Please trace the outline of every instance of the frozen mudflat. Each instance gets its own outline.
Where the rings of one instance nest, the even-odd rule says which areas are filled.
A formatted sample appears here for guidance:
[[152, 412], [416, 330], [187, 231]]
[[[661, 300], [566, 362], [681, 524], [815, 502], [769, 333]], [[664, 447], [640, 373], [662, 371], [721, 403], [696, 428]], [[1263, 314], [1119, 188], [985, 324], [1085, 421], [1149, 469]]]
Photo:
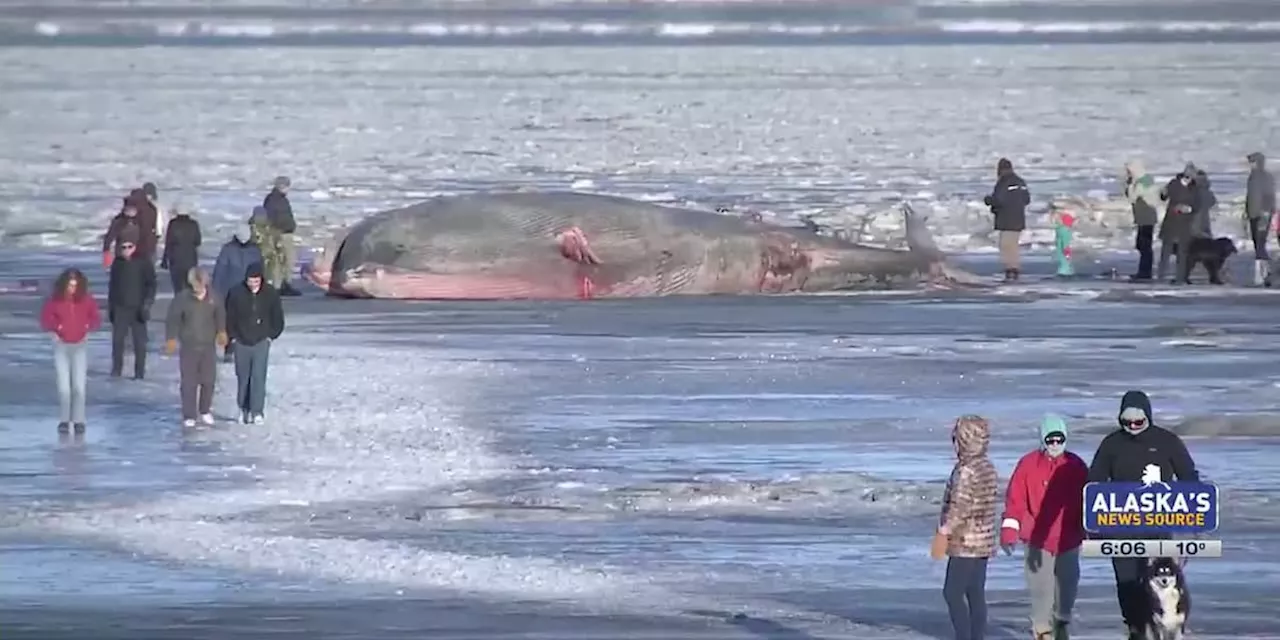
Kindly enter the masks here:
[[[946, 637], [940, 565], [927, 560], [925, 547], [950, 463], [947, 429], [955, 415], [976, 411], [994, 420], [996, 466], [1007, 476], [1016, 457], [1033, 445], [1039, 417], [1048, 410], [1068, 415], [1085, 458], [1113, 423], [1119, 394], [1134, 386], [1151, 392], [1161, 422], [1184, 434], [1205, 474], [1224, 487], [1223, 558], [1191, 562], [1198, 638], [1280, 638], [1268, 601], [1280, 585], [1274, 531], [1280, 518], [1280, 365], [1270, 356], [1280, 343], [1269, 317], [1276, 298], [1228, 289], [1163, 290], [1100, 284], [1030, 285], [1004, 292], [491, 304], [351, 302], [309, 297], [289, 301], [290, 330], [273, 351], [268, 427], [228, 426], [185, 432], [176, 423], [176, 364], [156, 355], [146, 382], [105, 380], [105, 335], [92, 343], [90, 431], [82, 442], [59, 442], [53, 430], [49, 348], [34, 326], [35, 297], [0, 295], [0, 346], [6, 353], [0, 441], [6, 569], [0, 581], [0, 609], [12, 638], [171, 637], [213, 638], [226, 633], [327, 638], [913, 638]], [[1076, 638], [1115, 638], [1117, 621], [1106, 561], [1088, 560]], [[994, 638], [1025, 636], [1020, 559], [1000, 557], [991, 566]], [[48, 268], [67, 259], [26, 253], [21, 269], [0, 255], [7, 273]], [[229, 367], [223, 369], [217, 413], [233, 410]]]

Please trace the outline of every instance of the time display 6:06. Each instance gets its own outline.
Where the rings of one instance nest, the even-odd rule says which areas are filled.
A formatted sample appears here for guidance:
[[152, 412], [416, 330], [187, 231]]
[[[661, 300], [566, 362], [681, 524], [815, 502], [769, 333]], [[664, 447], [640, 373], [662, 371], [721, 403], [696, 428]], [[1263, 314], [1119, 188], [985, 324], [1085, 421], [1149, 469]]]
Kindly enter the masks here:
[[1081, 548], [1081, 555], [1085, 557], [1115, 558], [1192, 557], [1221, 557], [1222, 549], [1221, 541], [1207, 540], [1085, 540]]

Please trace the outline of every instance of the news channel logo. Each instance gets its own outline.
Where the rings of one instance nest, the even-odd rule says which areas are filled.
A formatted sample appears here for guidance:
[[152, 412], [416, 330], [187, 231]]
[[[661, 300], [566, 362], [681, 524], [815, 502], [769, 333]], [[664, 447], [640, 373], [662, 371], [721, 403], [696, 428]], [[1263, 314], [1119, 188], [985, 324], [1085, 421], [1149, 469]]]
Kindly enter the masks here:
[[1090, 483], [1084, 487], [1084, 528], [1088, 533], [1106, 535], [1202, 534], [1215, 532], [1219, 525], [1218, 488], [1211, 483], [1197, 482], [1167, 482], [1162, 479], [1159, 465], [1147, 465], [1141, 482], [1129, 483], [1120, 482]]

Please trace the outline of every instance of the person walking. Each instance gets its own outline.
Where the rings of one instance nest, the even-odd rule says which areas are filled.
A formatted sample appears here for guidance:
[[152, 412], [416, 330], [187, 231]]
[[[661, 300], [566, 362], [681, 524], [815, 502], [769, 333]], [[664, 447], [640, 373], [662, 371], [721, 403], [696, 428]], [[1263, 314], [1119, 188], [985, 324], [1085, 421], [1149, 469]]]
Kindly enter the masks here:
[[226, 324], [224, 307], [213, 295], [207, 273], [198, 267], [188, 271], [188, 289], [177, 294], [167, 316], [165, 352], [171, 356], [177, 350], [179, 355], [180, 391], [184, 427], [195, 427], [197, 419], [206, 426], [214, 424], [212, 405], [216, 381], [216, 347], [226, 345]]
[[1080, 580], [1079, 549], [1084, 539], [1082, 497], [1088, 474], [1088, 466], [1079, 456], [1067, 450], [1068, 432], [1066, 422], [1060, 416], [1048, 415], [1042, 420], [1039, 431], [1040, 447], [1020, 458], [1009, 481], [1005, 494], [1005, 507], [1001, 523], [1000, 544], [1006, 554], [1011, 554], [1018, 541], [1026, 544], [1024, 561], [1026, 581], [1031, 598], [1031, 617], [1032, 633], [1035, 640], [1066, 640]]
[[997, 472], [988, 455], [990, 436], [989, 423], [981, 416], [967, 415], [958, 419], [952, 430], [952, 442], [957, 458], [945, 490], [938, 534], [946, 537], [948, 558], [943, 591], [956, 640], [982, 640], [985, 636], [987, 609], [985, 591], [988, 563], [995, 550], [995, 524], [998, 484]]
[[286, 326], [280, 297], [274, 288], [266, 281], [260, 265], [253, 265], [249, 269], [243, 284], [232, 289], [226, 299], [226, 311], [228, 334], [237, 346], [233, 351], [237, 381], [237, 399], [243, 424], [263, 424], [265, 420], [265, 401], [268, 364], [271, 343], [281, 335]]
[[[1199, 482], [1199, 474], [1192, 456], [1179, 436], [1154, 424], [1150, 399], [1144, 391], [1130, 390], [1121, 398], [1118, 420], [1119, 428], [1105, 437], [1099, 445], [1089, 466], [1087, 482], [1115, 482], [1140, 483], [1147, 467], [1152, 464], [1160, 468], [1161, 478], [1189, 482]], [[1131, 640], [1144, 640], [1146, 627], [1151, 617], [1151, 606], [1143, 580], [1148, 566], [1147, 558], [1112, 558], [1119, 607]], [[1143, 538], [1158, 538], [1162, 536], [1144, 533]]]
[[291, 280], [296, 268], [296, 243], [294, 235], [296, 231], [296, 220], [288, 197], [291, 181], [287, 176], [278, 176], [273, 182], [273, 188], [264, 199], [262, 206], [266, 213], [269, 222], [275, 230], [281, 255], [278, 273], [267, 273], [274, 278], [271, 282], [278, 290], [281, 295], [290, 296], [300, 295], [300, 292], [293, 288]]
[[101, 317], [97, 302], [89, 291], [89, 285], [83, 273], [77, 269], [70, 268], [61, 272], [55, 281], [53, 291], [40, 311], [40, 325], [43, 330], [53, 334], [55, 375], [60, 407], [57, 429], [60, 434], [69, 433], [73, 426], [76, 434], [83, 434], [86, 428], [87, 336], [101, 327]]
[[150, 312], [156, 296], [156, 274], [153, 262], [140, 253], [136, 239], [138, 234], [127, 228], [118, 241], [119, 255], [111, 264], [108, 287], [108, 318], [112, 326], [111, 377], [118, 377], [122, 375], [126, 338], [132, 338], [134, 361], [134, 379], [141, 380], [145, 375], [148, 339], [147, 324], [150, 319]]
[[[246, 279], [249, 267], [263, 264], [263, 255], [254, 238], [253, 226], [246, 222], [221, 249], [216, 260], [212, 278], [213, 286], [218, 302], [224, 305], [228, 293], [234, 288], [241, 285]], [[224, 350], [223, 358], [226, 363], [233, 360], [234, 340], [229, 340]]]
[[1020, 237], [1026, 226], [1026, 209], [1030, 202], [1030, 193], [1025, 181], [1014, 172], [1012, 162], [1006, 158], [1000, 158], [997, 164], [997, 180], [990, 195], [986, 196], [984, 202], [990, 209], [994, 217], [994, 228], [998, 232], [1000, 257], [1004, 266], [1004, 280], [1012, 283], [1020, 278]]
[[1266, 246], [1272, 220], [1277, 208], [1275, 179], [1266, 167], [1266, 156], [1259, 151], [1246, 156], [1250, 169], [1246, 184], [1245, 212], [1255, 255], [1254, 277], [1253, 281], [1256, 286], [1270, 283], [1270, 258]]
[[188, 286], [188, 272], [199, 264], [198, 250], [202, 242], [202, 235], [199, 223], [186, 212], [175, 207], [173, 211], [174, 215], [167, 225], [160, 268], [168, 270], [173, 292], [175, 296]]
[[1131, 206], [1135, 233], [1135, 248], [1139, 253], [1139, 263], [1136, 272], [1129, 277], [1131, 281], [1151, 282], [1154, 259], [1154, 232], [1159, 219], [1157, 207], [1160, 201], [1160, 191], [1153, 179], [1146, 171], [1141, 161], [1133, 160], [1125, 164], [1126, 176], [1125, 196]]

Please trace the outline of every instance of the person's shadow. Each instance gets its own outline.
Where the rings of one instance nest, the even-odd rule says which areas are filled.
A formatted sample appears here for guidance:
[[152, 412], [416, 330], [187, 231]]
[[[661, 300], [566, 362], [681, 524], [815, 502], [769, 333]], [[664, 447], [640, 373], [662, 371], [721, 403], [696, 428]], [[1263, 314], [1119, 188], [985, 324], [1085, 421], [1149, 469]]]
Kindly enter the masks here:
[[75, 434], [59, 434], [59, 442], [53, 453], [53, 465], [61, 483], [69, 490], [82, 490], [88, 487], [88, 461], [87, 448], [84, 441], [84, 433]]

